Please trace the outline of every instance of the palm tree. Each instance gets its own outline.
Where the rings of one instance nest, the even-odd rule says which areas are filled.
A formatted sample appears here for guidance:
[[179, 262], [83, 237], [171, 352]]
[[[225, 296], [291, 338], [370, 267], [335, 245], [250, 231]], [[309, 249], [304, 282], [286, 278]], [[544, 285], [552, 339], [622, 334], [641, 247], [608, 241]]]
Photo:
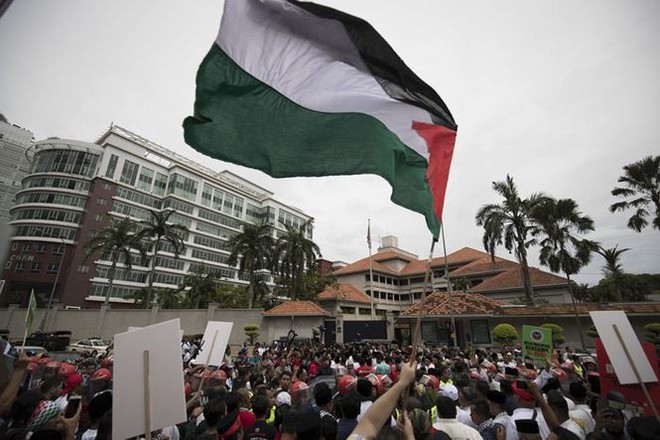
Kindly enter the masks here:
[[306, 237], [306, 232], [312, 228], [313, 223], [313, 219], [309, 219], [296, 228], [296, 227], [285, 224], [286, 233], [276, 241], [274, 254], [274, 258], [276, 269], [283, 278], [285, 283], [289, 285], [290, 289], [289, 293], [292, 300], [297, 299], [298, 291], [302, 277], [306, 269], [315, 268], [316, 259], [321, 257], [320, 249], [318, 245]]
[[184, 277], [184, 279], [178, 291], [185, 293], [188, 307], [196, 309], [200, 308], [207, 307], [209, 302], [211, 302], [215, 296], [217, 288], [215, 281], [216, 277], [215, 273], [207, 271], [202, 265], [198, 265]]
[[258, 281], [256, 271], [262, 269], [269, 269], [272, 260], [271, 257], [274, 249], [275, 241], [272, 235], [272, 229], [271, 225], [267, 223], [255, 224], [244, 222], [242, 224], [242, 232], [231, 237], [229, 241], [230, 255], [227, 264], [231, 266], [238, 264], [238, 268], [239, 274], [244, 274], [249, 276], [249, 282], [247, 290], [248, 300], [248, 309], [252, 308], [257, 293], [263, 294], [263, 286]]
[[108, 285], [105, 291], [105, 297], [104, 304], [108, 304], [118, 262], [122, 259], [125, 266], [130, 271], [132, 267], [131, 256], [131, 250], [135, 250], [139, 252], [142, 259], [146, 259], [146, 253], [140, 235], [134, 233], [136, 224], [127, 217], [122, 220], [117, 220], [113, 219], [110, 224], [98, 231], [94, 237], [90, 239], [86, 245], [86, 251], [85, 259], [89, 258], [93, 253], [100, 252], [101, 258], [109, 258], [112, 263], [110, 271], [108, 275]]
[[144, 303], [145, 307], [151, 306], [154, 279], [157, 262], [157, 256], [160, 249], [161, 242], [168, 243], [171, 247], [176, 259], [185, 249], [185, 244], [183, 240], [189, 229], [185, 226], [180, 224], [172, 224], [169, 219], [175, 211], [168, 209], [161, 211], [150, 210], [151, 215], [149, 219], [141, 221], [142, 229], [140, 233], [141, 238], [147, 238], [154, 241], [153, 255], [148, 276], [148, 285], [145, 294]]
[[618, 244], [613, 248], [606, 249], [600, 246], [596, 251], [605, 259], [606, 263], [603, 267], [603, 272], [606, 278], [611, 279], [614, 283], [619, 301], [623, 301], [624, 297], [623, 278], [625, 274], [619, 262], [620, 255], [631, 249], [627, 248], [618, 250]]
[[532, 224], [530, 214], [534, 207], [548, 197], [542, 193], [532, 194], [528, 199], [521, 199], [512, 177], [508, 174], [505, 181], [493, 182], [492, 187], [504, 199], [501, 204], [488, 204], [481, 207], [475, 216], [477, 225], [485, 227], [483, 239], [485, 249], [490, 253], [493, 260], [496, 246], [504, 242], [504, 246], [509, 252], [513, 251], [522, 267], [522, 271], [526, 302], [530, 305], [534, 304], [533, 292], [527, 259], [528, 237]]
[[[624, 183], [626, 187], [615, 187], [611, 192], [613, 196], [618, 197], [633, 198], [615, 203], [610, 206], [610, 212], [623, 211], [630, 209], [636, 209], [635, 213], [629, 218], [627, 227], [639, 232], [649, 224], [648, 216], [651, 220], [652, 228], [660, 230], [660, 156], [649, 156], [639, 161], [623, 166], [624, 175], [619, 177], [618, 182]], [[655, 214], [650, 213], [648, 208], [655, 209]]]
[[566, 276], [573, 305], [576, 323], [582, 344], [582, 348], [586, 348], [585, 340], [583, 335], [577, 310], [577, 302], [572, 287], [571, 275], [578, 273], [581, 268], [590, 263], [592, 253], [598, 249], [598, 243], [590, 240], [580, 238], [575, 234], [584, 234], [594, 230], [593, 220], [589, 217], [580, 213], [576, 202], [571, 199], [562, 199], [558, 200], [547, 198], [533, 209], [532, 216], [535, 224], [532, 231], [532, 235], [541, 247], [539, 259], [541, 264], [548, 266], [551, 271], [555, 273], [563, 272]]

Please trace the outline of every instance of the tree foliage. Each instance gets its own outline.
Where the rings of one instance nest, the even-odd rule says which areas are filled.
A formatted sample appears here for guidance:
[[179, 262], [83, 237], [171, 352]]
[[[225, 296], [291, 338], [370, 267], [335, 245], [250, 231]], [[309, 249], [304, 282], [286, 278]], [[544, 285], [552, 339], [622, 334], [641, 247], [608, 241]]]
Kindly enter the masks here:
[[600, 246], [597, 252], [604, 258], [606, 262], [602, 269], [606, 279], [610, 279], [614, 286], [619, 301], [623, 301], [624, 296], [623, 279], [625, 274], [619, 260], [622, 254], [630, 250], [629, 248], [619, 249], [617, 244], [615, 247], [606, 249]]
[[492, 332], [493, 340], [502, 345], [508, 345], [513, 343], [519, 339], [519, 335], [517, 330], [513, 325], [506, 323], [500, 323], [493, 328]]
[[645, 332], [644, 334], [645, 338], [648, 342], [654, 343], [658, 347], [660, 344], [660, 323], [649, 323], [643, 327]]
[[533, 194], [528, 198], [522, 199], [511, 176], [507, 175], [505, 181], [493, 182], [492, 186], [495, 192], [503, 198], [501, 204], [488, 204], [481, 207], [475, 217], [477, 225], [484, 228], [483, 242], [486, 250], [494, 257], [496, 247], [503, 243], [508, 252], [513, 252], [520, 263], [522, 268], [525, 296], [528, 304], [534, 304], [534, 297], [527, 257], [528, 242], [532, 228], [532, 212], [537, 205], [549, 197], [542, 193]]
[[96, 253], [101, 260], [111, 261], [111, 267], [108, 276], [108, 285], [105, 289], [105, 295], [104, 304], [108, 304], [113, 282], [116, 274], [117, 264], [121, 261], [128, 271], [132, 269], [132, 251], [136, 251], [142, 260], [146, 260], [146, 250], [139, 234], [135, 234], [136, 228], [136, 224], [127, 217], [121, 220], [112, 219], [108, 225], [97, 231], [95, 235], [89, 240], [85, 246], [85, 261]]
[[310, 270], [315, 270], [316, 259], [321, 257], [320, 247], [306, 236], [313, 226], [313, 218], [296, 227], [284, 223], [286, 232], [276, 242], [274, 253], [275, 268], [280, 277], [282, 285], [286, 287], [288, 291], [288, 295], [292, 300], [296, 300], [301, 292], [302, 280], [304, 274]]
[[660, 156], [649, 156], [623, 167], [624, 174], [617, 179], [624, 186], [616, 187], [611, 191], [613, 196], [628, 199], [612, 204], [609, 208], [611, 212], [634, 210], [633, 215], [629, 218], [627, 226], [635, 231], [640, 232], [650, 224], [652, 228], [660, 230]]
[[250, 345], [253, 345], [256, 339], [259, 337], [260, 333], [260, 327], [256, 324], [249, 324], [244, 326], [244, 330], [245, 334], [248, 339]]
[[560, 325], [552, 323], [544, 323], [539, 327], [545, 328], [551, 330], [552, 334], [552, 340], [555, 347], [565, 342], [564, 329]]

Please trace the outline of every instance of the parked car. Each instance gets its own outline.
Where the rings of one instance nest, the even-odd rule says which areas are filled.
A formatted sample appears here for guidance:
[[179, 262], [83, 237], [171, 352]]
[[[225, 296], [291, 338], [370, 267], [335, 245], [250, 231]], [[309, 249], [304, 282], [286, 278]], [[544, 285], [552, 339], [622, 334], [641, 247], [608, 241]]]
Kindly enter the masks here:
[[66, 351], [78, 352], [90, 354], [91, 356], [95, 356], [99, 354], [106, 354], [110, 344], [106, 341], [99, 339], [82, 339], [70, 344], [66, 347]]
[[64, 350], [71, 340], [71, 331], [39, 332], [31, 333], [26, 340], [26, 344], [28, 345], [44, 347], [49, 351], [59, 351]]
[[21, 346], [19, 342], [15, 347], [18, 351], [24, 351], [27, 356], [38, 356], [42, 355], [48, 357], [48, 349], [47, 351], [44, 347], [38, 346]]

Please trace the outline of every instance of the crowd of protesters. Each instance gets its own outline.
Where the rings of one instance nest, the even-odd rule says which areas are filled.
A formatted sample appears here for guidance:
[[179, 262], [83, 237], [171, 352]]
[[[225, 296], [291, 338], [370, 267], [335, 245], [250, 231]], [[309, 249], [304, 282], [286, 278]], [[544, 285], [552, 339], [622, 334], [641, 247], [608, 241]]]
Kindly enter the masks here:
[[[152, 433], [152, 438], [176, 440], [221, 439], [311, 439], [315, 440], [408, 439], [482, 439], [489, 440], [544, 439], [660, 439], [660, 421], [630, 413], [625, 406], [615, 408], [611, 401], [624, 402], [621, 395], [611, 393], [606, 401], [599, 396], [597, 367], [593, 357], [575, 355], [568, 349], [559, 351], [552, 362], [537, 366], [529, 359], [523, 359], [519, 349], [485, 350], [421, 347], [413, 357], [411, 347], [396, 344], [366, 343], [323, 345], [316, 343], [245, 347], [234, 353], [228, 348], [222, 365], [215, 367], [194, 364], [200, 340], [187, 340], [182, 343], [182, 360], [188, 421]], [[45, 355], [40, 358], [21, 353], [15, 361], [13, 374], [0, 385], [0, 439], [57, 439], [108, 440], [112, 438], [112, 355], [102, 359], [82, 357], [74, 364], [56, 362]], [[71, 409], [73, 401], [82, 403]]]

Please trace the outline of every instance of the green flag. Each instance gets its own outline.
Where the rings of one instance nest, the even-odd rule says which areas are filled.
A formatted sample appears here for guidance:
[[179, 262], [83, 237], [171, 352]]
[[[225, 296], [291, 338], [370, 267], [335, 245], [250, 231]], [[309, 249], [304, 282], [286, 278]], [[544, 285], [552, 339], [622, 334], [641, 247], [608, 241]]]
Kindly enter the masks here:
[[26, 317], [26, 325], [27, 335], [31, 332], [32, 325], [36, 312], [37, 305], [34, 290], [33, 288], [30, 295], [30, 297]]

